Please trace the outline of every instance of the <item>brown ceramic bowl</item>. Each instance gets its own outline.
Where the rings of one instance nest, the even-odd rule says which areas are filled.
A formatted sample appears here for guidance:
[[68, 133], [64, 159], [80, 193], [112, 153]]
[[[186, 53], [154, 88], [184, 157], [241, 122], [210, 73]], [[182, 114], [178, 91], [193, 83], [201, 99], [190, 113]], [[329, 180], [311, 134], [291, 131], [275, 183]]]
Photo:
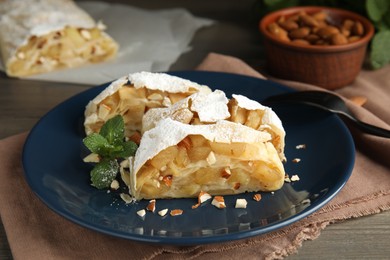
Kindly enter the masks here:
[[[264, 37], [264, 43], [268, 72], [272, 75], [279, 78], [303, 82], [313, 84], [328, 89], [336, 89], [352, 83], [358, 74], [362, 66], [365, 56], [367, 46], [374, 33], [374, 27], [367, 19], [355, 13], [340, 9], [312, 6], [306, 7], [295, 7], [278, 10], [267, 15], [260, 21], [259, 28]], [[304, 10], [308, 15], [322, 11], [326, 12], [334, 25], [341, 25], [345, 19], [350, 19], [354, 21], [360, 21], [364, 28], [364, 35], [358, 40], [354, 42], [341, 45], [330, 45], [326, 46], [318, 45], [299, 45], [289, 42], [281, 40], [270, 32], [267, 28], [269, 24], [275, 22], [282, 16], [288, 17], [296, 14]]]

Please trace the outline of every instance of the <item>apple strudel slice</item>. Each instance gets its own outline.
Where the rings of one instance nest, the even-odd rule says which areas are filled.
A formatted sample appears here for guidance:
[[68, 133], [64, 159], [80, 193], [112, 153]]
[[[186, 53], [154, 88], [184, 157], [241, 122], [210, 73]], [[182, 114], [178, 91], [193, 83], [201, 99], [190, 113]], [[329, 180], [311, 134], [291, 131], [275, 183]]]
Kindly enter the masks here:
[[142, 131], [142, 119], [145, 113], [151, 108], [166, 107], [171, 105], [197, 92], [208, 93], [212, 91], [206, 86], [198, 84], [194, 82], [164, 73], [141, 72], [137, 72], [121, 78], [113, 82], [97, 96], [86, 105], [84, 126], [87, 135], [94, 132], [98, 132], [103, 124], [109, 119], [117, 115], [122, 115], [125, 123], [125, 136], [130, 137], [133, 133]]
[[267, 131], [271, 136], [271, 140], [278, 152], [281, 160], [285, 160], [284, 147], [285, 132], [281, 121], [276, 114], [271, 108], [264, 106], [259, 103], [244, 96], [233, 94], [232, 99], [228, 100], [224, 92], [216, 90], [211, 93], [196, 93], [186, 98], [167, 108], [162, 108], [150, 109], [145, 115], [143, 119], [143, 132], [152, 128], [161, 120], [165, 118], [169, 118], [183, 123], [197, 125], [214, 123], [220, 120], [226, 120], [242, 124], [259, 131]]
[[19, 77], [48, 72], [60, 69], [76, 67], [85, 64], [102, 62], [115, 56], [119, 45], [107, 34], [103, 31], [105, 26], [101, 23], [97, 23], [83, 10], [70, 0], [3, 0], [0, 5], [0, 46], [3, 63], [5, 67], [7, 75]]
[[274, 146], [271, 141], [271, 136], [268, 132], [258, 131], [244, 125], [223, 120], [219, 120], [213, 124], [195, 125], [186, 124], [167, 118], [157, 123], [155, 127], [145, 132], [135, 156], [129, 159], [130, 163], [130, 193], [136, 199], [178, 198], [195, 197], [202, 191], [215, 195], [225, 195], [256, 191], [273, 191], [282, 187], [285, 174], [283, 165]]

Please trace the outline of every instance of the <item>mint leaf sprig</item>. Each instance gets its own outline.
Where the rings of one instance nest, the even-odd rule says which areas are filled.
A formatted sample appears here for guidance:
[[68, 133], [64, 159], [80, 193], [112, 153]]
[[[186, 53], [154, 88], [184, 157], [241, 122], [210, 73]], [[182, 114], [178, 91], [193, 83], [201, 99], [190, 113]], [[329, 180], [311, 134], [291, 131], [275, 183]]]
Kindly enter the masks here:
[[90, 172], [92, 185], [93, 186], [99, 189], [104, 189], [109, 187], [111, 183], [116, 177], [119, 170], [119, 166], [118, 159], [128, 158], [135, 155], [138, 145], [131, 141], [125, 141], [125, 135], [124, 122], [122, 116], [117, 115], [106, 122], [98, 133], [92, 133], [83, 139], [84, 144], [91, 152], [99, 155], [101, 159]]

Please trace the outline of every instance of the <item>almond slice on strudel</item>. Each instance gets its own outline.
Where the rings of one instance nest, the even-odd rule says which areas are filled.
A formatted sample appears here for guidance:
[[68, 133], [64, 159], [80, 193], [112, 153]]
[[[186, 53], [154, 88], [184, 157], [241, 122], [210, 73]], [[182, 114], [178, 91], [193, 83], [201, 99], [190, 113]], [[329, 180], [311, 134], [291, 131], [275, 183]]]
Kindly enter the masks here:
[[284, 180], [285, 172], [277, 151], [271, 141], [271, 136], [268, 132], [258, 131], [244, 125], [223, 120], [218, 121], [214, 124], [192, 125], [186, 124], [167, 118], [158, 122], [155, 127], [145, 132], [135, 157], [130, 158], [130, 193], [136, 199], [177, 198], [195, 197], [202, 191], [215, 195], [224, 195], [255, 191], [273, 191], [282, 187]]
[[107, 34], [103, 31], [105, 26], [101, 23], [97, 23], [83, 10], [72, 1], [66, 0], [37, 0], [23, 1], [6, 0], [1, 2], [0, 11], [0, 46], [3, 63], [5, 67], [7, 75], [19, 77], [48, 72], [60, 69], [76, 67], [85, 64], [102, 62], [115, 56], [118, 49], [117, 43]]
[[103, 124], [109, 119], [117, 115], [122, 115], [125, 123], [125, 134], [128, 138], [136, 131], [140, 132], [142, 129], [142, 119], [144, 115], [149, 109], [159, 107], [167, 107], [197, 92], [203, 92], [207, 93], [211, 91], [207, 86], [201, 85], [191, 81], [163, 73], [137, 72], [121, 78], [113, 82], [87, 105], [85, 112], [85, 119], [84, 123], [86, 134], [98, 132]]

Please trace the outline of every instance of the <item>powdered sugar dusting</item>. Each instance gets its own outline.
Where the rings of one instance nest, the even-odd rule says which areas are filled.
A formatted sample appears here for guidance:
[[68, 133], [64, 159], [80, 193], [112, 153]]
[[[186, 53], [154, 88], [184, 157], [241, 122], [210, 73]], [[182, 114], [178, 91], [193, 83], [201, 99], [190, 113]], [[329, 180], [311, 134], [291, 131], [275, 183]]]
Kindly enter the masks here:
[[189, 80], [170, 75], [163, 73], [155, 73], [143, 71], [144, 72], [139, 72], [131, 74], [128, 77], [130, 82], [137, 88], [145, 87], [152, 90], [156, 90], [167, 91], [171, 93], [183, 93], [188, 92], [192, 90], [195, 92], [200, 91], [210, 92], [210, 90], [207, 86], [198, 84]]
[[215, 90], [214, 92], [208, 93], [199, 92], [177, 102], [169, 107], [163, 108], [156, 108], [148, 110], [144, 116], [142, 124], [143, 129], [142, 132], [145, 132], [153, 127], [161, 120], [168, 117], [174, 120], [184, 123], [188, 122], [188, 120], [192, 118], [194, 112], [197, 112], [200, 122], [213, 123], [219, 120], [227, 119], [230, 115], [227, 105], [228, 101], [224, 92], [220, 90]]
[[261, 109], [259, 110], [264, 110], [267, 108], [258, 102], [250, 99], [245, 96], [237, 94], [233, 94], [232, 97], [236, 100], [239, 107], [244, 108], [248, 110], [256, 110]]
[[224, 92], [220, 90], [216, 90], [210, 94], [198, 93], [191, 97], [192, 103], [191, 110], [197, 112], [201, 122], [216, 122], [216, 121], [228, 118], [230, 115], [227, 105], [228, 101]]
[[96, 104], [97, 104], [104, 100], [106, 97], [110, 96], [116, 92], [118, 91], [118, 89], [125, 85], [128, 81], [128, 78], [126, 77], [122, 77], [114, 81], [97, 96], [91, 101]]

